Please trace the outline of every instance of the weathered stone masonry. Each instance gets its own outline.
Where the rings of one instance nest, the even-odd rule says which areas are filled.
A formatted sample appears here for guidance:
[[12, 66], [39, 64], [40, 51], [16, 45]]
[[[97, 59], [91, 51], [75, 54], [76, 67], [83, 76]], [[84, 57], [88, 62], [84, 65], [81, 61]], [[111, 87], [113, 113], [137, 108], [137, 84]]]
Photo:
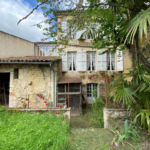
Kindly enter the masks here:
[[[0, 73], [10, 73], [10, 81], [9, 88], [10, 86], [9, 93], [10, 91], [9, 98], [9, 107], [21, 107], [21, 99], [27, 97], [28, 94], [29, 96], [29, 107], [36, 108], [41, 108], [46, 107], [42, 99], [41, 99], [36, 95], [40, 93], [44, 95], [47, 101], [52, 103], [53, 101], [53, 72], [52, 68], [48, 65], [35, 65], [22, 64], [18, 65], [8, 64], [9, 65], [2, 64], [4, 65], [0, 65]], [[57, 80], [57, 63], [55, 62], [52, 66], [55, 71], [55, 84], [56, 86]], [[18, 79], [14, 79], [14, 68], [19, 68], [19, 77]], [[55, 93], [55, 105], [56, 103], [56, 92]], [[56, 91], [56, 87], [55, 86], [55, 91]]]

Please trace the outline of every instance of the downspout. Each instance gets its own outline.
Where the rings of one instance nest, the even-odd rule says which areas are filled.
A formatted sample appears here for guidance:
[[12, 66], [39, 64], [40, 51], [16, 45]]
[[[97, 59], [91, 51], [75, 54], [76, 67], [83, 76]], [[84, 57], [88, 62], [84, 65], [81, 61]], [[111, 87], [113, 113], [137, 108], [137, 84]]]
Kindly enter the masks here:
[[52, 68], [53, 72], [53, 107], [55, 107], [55, 72], [53, 68], [52, 67], [52, 62], [50, 62], [50, 67]]

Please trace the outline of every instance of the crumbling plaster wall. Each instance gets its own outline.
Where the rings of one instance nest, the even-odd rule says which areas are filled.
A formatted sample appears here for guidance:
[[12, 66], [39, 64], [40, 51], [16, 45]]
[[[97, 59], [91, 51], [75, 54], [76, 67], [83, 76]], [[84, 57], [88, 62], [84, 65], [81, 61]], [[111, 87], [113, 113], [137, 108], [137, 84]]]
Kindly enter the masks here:
[[[32, 108], [42, 108], [46, 107], [46, 106], [42, 99], [36, 95], [40, 93], [43, 94], [46, 100], [51, 103], [53, 102], [53, 71], [50, 67], [49, 65], [13, 65], [9, 64], [11, 65], [0, 65], [0, 73], [10, 73], [10, 88], [9, 103], [9, 107], [22, 107], [21, 104], [22, 104], [21, 101], [22, 98], [26, 98], [28, 94], [29, 96], [29, 107]], [[19, 68], [19, 79], [14, 79], [14, 68]], [[55, 71], [55, 86], [56, 84], [57, 76], [57, 63], [55, 62], [52, 66]], [[56, 86], [55, 87], [55, 95], [54, 93], [55, 99], [55, 105], [56, 103]]]

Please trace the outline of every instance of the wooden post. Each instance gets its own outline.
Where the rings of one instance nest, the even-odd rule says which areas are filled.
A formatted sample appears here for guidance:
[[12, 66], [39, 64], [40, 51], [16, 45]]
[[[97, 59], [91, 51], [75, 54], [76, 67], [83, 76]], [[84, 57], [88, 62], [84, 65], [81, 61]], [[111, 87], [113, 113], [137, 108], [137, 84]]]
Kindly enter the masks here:
[[106, 109], [107, 107], [107, 81], [105, 76], [105, 95], [106, 105]]
[[7, 104], [6, 99], [5, 89], [5, 85], [3, 81], [3, 85], [4, 95], [5, 106]]
[[28, 96], [28, 110], [29, 108], [29, 94]]
[[69, 82], [68, 84], [68, 109], [69, 107]]

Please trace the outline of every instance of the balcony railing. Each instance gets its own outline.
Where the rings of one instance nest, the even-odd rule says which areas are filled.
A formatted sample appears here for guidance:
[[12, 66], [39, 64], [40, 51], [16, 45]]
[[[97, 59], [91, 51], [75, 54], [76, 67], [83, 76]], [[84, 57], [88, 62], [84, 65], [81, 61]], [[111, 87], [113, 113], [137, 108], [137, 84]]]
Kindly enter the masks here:
[[57, 48], [55, 48], [56, 44], [38, 44], [36, 45], [35, 54], [37, 56], [58, 56], [57, 51], [58, 53]]

